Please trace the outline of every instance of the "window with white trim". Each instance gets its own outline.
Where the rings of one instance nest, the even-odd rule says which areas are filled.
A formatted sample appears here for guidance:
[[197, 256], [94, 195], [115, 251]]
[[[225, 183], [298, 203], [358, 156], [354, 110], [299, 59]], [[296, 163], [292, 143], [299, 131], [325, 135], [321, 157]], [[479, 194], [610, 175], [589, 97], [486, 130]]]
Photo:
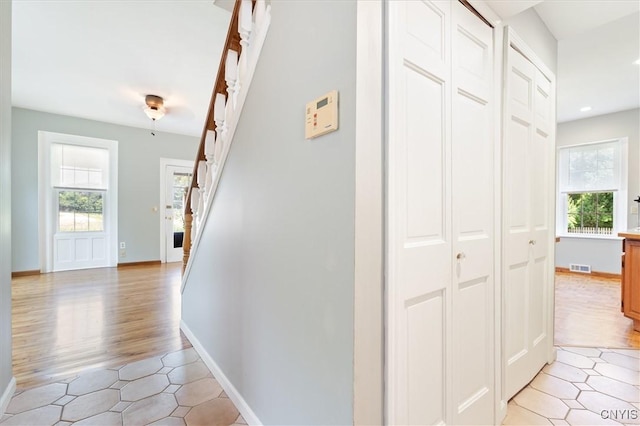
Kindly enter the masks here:
[[625, 230], [627, 226], [626, 206], [627, 200], [627, 138], [558, 148], [558, 203], [557, 230], [558, 234], [568, 236], [616, 236], [617, 232]]
[[104, 221], [104, 203], [105, 193], [108, 189], [109, 169], [109, 151], [103, 148], [57, 143], [51, 143], [51, 183], [57, 195], [57, 232], [105, 232]]

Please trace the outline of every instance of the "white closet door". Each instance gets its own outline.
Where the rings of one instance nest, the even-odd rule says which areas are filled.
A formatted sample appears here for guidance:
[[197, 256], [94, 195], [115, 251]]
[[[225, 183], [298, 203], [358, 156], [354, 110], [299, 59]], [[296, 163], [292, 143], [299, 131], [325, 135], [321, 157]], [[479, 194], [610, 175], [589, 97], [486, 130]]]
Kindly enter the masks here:
[[504, 240], [505, 331], [506, 385], [505, 392], [508, 400], [529, 382], [546, 363], [550, 342], [548, 300], [551, 287], [553, 260], [549, 249], [553, 235], [551, 203], [553, 191], [552, 169], [553, 151], [552, 127], [554, 122], [551, 83], [532, 63], [513, 47], [509, 47], [507, 59], [506, 131], [504, 149]]
[[452, 223], [454, 264], [452, 294], [453, 304], [453, 416], [451, 422], [455, 424], [489, 424], [493, 423], [495, 367], [494, 304], [495, 296], [494, 265], [495, 222], [494, 149], [495, 142], [493, 108], [493, 30], [458, 2], [453, 2], [452, 65], [453, 86], [452, 103]]
[[[388, 117], [389, 121], [388, 170], [388, 338], [387, 345], [388, 375], [387, 386], [388, 420], [390, 424], [493, 424], [494, 369], [493, 276], [494, 253], [493, 121], [492, 112], [492, 31], [457, 2], [391, 1], [388, 5], [389, 31]], [[464, 259], [456, 260], [456, 253], [464, 253]]]
[[446, 336], [450, 333], [452, 252], [451, 240], [450, 99], [450, 18], [451, 2], [391, 1], [388, 5], [389, 27], [389, 70], [388, 91], [389, 107], [388, 256], [388, 316], [389, 338], [387, 345], [389, 363], [387, 389], [389, 424], [444, 424], [446, 417], [446, 374], [448, 349]]

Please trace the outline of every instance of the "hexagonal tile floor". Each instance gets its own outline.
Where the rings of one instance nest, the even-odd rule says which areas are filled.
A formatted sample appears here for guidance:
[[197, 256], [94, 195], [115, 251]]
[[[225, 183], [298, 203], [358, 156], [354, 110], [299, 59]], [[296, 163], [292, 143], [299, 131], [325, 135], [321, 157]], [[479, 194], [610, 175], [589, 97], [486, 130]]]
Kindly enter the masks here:
[[55, 383], [24, 391], [13, 396], [5, 414], [0, 420], [1, 426], [18, 425], [124, 425], [201, 425], [205, 424], [226, 425], [247, 424], [193, 348], [124, 365], [119, 368], [93, 371]]
[[635, 425], [640, 424], [640, 350], [630, 349], [587, 348], [575, 347], [558, 347], [556, 362], [545, 367], [528, 386], [523, 389], [509, 402], [507, 415], [502, 425]]
[[[185, 425], [236, 425], [247, 424], [194, 350], [190, 349], [180, 351], [126, 365], [119, 368], [94, 371], [59, 382], [24, 391], [14, 396], [0, 422], [1, 426], [16, 425]], [[509, 402], [507, 416], [502, 425], [557, 425], [640, 424], [640, 350], [632, 350], [597, 348], [559, 347], [557, 361], [543, 369], [532, 382]]]

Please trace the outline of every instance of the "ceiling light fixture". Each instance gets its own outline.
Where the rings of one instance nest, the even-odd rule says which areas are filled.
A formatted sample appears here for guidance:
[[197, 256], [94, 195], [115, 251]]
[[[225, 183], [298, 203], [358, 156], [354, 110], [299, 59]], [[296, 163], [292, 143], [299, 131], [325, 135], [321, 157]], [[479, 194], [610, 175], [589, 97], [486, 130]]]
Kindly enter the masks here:
[[634, 62], [635, 65], [640, 65], [640, 58], [635, 61]]
[[591, 111], [592, 108], [589, 106], [585, 106], [580, 109], [581, 112], [586, 112]]
[[164, 116], [166, 111], [163, 105], [163, 98], [159, 96], [155, 95], [145, 95], [145, 102], [147, 106], [144, 109], [144, 111], [149, 118], [154, 121], [158, 120]]

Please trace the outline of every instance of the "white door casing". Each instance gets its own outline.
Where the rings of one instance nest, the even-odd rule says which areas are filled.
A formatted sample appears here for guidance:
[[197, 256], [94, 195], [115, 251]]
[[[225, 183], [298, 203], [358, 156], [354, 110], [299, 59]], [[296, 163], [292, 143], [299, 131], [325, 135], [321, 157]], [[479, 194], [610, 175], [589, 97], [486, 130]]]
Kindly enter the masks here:
[[495, 209], [494, 172], [493, 57], [492, 30], [457, 2], [395, 1], [388, 3], [388, 102], [387, 293], [387, 419], [390, 424], [494, 423], [495, 390], [494, 279]]
[[[42, 272], [110, 266], [117, 266], [117, 225], [118, 141], [81, 136], [38, 131], [39, 190], [39, 238], [40, 268]], [[104, 232], [61, 232], [58, 228], [58, 193], [65, 188], [53, 188], [51, 164], [53, 144], [73, 145], [108, 150], [108, 180], [106, 190], [100, 191], [103, 195], [103, 216]], [[82, 191], [81, 187], [71, 189]], [[86, 190], [90, 192], [96, 192], [92, 189]]]
[[191, 174], [193, 171], [193, 161], [188, 160], [161, 158], [160, 161], [160, 237], [160, 257], [162, 262], [173, 262], [182, 261], [183, 257], [183, 251], [182, 247], [175, 248], [173, 242], [174, 238], [173, 225], [173, 220], [175, 213], [172, 205], [173, 191], [173, 177], [175, 173], [187, 173]]
[[541, 65], [533, 53], [507, 28], [505, 32], [505, 104], [503, 157], [503, 259], [504, 301], [503, 309], [505, 368], [505, 401], [510, 398], [526, 385], [553, 356], [554, 209], [555, 167], [555, 86], [553, 74]]

